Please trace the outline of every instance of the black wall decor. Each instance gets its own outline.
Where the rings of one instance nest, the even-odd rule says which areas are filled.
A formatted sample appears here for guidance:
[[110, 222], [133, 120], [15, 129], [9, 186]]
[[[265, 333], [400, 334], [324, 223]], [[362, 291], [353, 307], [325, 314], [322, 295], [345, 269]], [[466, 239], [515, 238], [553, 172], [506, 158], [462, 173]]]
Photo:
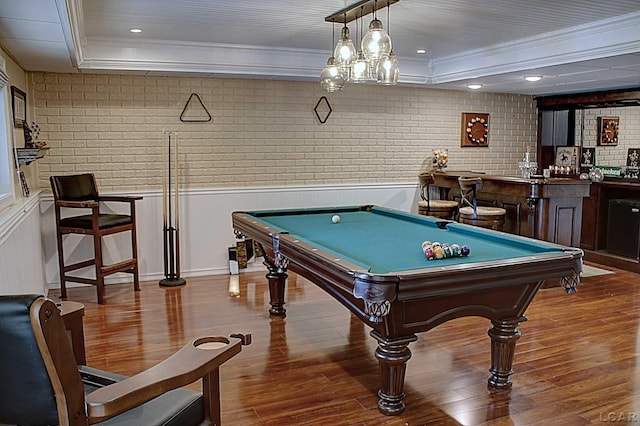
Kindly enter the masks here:
[[[314, 108], [314, 111], [320, 123], [325, 124], [332, 112], [332, 109], [326, 97], [322, 96], [318, 101]], [[323, 119], [321, 116], [319, 110], [320, 107], [322, 113]]]

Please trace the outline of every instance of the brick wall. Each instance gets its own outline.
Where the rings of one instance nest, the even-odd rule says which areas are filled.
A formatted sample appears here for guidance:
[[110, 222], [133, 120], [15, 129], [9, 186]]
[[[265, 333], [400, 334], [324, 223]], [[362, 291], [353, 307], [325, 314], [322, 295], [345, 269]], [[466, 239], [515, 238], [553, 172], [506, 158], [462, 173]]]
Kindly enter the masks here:
[[[42, 128], [41, 138], [49, 143], [50, 153], [39, 162], [39, 186], [47, 189], [49, 175], [82, 172], [96, 172], [101, 191], [159, 189], [162, 183], [163, 129], [177, 131], [182, 187], [193, 188], [359, 183], [413, 181], [433, 149], [448, 148], [451, 170], [479, 170], [494, 174], [518, 175], [517, 165], [527, 146], [536, 147], [537, 118], [534, 100], [529, 96], [367, 85], [348, 85], [342, 93], [327, 94], [314, 82], [73, 74], [28, 73], [33, 103], [33, 118]], [[460, 148], [461, 112], [490, 113], [490, 142], [488, 148]], [[179, 117], [191, 93], [198, 93], [214, 119], [206, 123], [182, 123]], [[319, 123], [312, 109], [321, 96], [327, 96], [333, 111], [325, 124]], [[189, 115], [198, 113], [197, 109], [189, 108]]]
[[[627, 155], [629, 148], [640, 148], [640, 107], [625, 107], [621, 108], [603, 108], [587, 109], [583, 111], [584, 117], [583, 146], [588, 147], [596, 147], [596, 165], [603, 166], [622, 166], [626, 165]], [[598, 117], [619, 117], [619, 134], [618, 145], [598, 146], [597, 142], [598, 130]], [[580, 114], [576, 114], [576, 143], [580, 144], [580, 132], [582, 128], [582, 118]]]

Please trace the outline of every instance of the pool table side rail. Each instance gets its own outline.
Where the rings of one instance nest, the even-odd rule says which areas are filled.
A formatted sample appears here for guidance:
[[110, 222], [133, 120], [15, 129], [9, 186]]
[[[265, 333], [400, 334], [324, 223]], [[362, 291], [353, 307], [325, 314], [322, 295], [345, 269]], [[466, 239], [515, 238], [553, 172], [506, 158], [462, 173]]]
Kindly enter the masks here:
[[336, 214], [348, 212], [365, 211], [371, 211], [376, 207], [373, 205], [357, 205], [352, 206], [320, 207], [282, 209], [272, 209], [253, 211], [239, 211], [233, 213], [240, 213], [249, 215], [258, 218], [266, 218], [270, 216], [279, 216], [313, 214]]
[[[497, 266], [491, 261], [449, 266], [446, 270], [441, 268], [417, 271], [407, 271], [399, 275], [399, 285], [398, 289], [403, 298], [410, 298], [415, 294], [424, 294], [425, 290], [435, 295], [440, 292], [454, 292], [472, 286], [477, 289], [499, 286], [520, 285], [520, 284], [553, 279], [578, 277], [582, 269], [582, 251], [570, 251], [544, 254], [504, 260]], [[489, 274], [490, 279], [486, 279]]]

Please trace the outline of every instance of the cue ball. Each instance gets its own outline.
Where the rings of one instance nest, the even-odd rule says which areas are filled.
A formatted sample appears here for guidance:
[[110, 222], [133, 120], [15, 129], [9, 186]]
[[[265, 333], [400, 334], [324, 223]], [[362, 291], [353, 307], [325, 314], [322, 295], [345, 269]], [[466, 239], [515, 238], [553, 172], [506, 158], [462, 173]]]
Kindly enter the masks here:
[[340, 222], [341, 219], [339, 215], [336, 215], [332, 216], [331, 220], [333, 223], [337, 223]]

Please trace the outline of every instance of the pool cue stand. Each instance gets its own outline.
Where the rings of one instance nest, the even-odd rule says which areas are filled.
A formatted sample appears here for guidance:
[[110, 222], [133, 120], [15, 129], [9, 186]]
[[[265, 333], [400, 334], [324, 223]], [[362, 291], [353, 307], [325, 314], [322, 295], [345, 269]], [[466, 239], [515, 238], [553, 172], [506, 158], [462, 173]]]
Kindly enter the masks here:
[[[173, 131], [163, 131], [166, 137], [164, 140], [164, 150], [166, 153], [166, 166], [163, 170], [163, 238], [164, 272], [165, 278], [159, 281], [159, 285], [165, 287], [171, 287], [186, 285], [186, 280], [180, 277], [180, 254], [179, 231], [179, 195], [178, 168], [178, 146], [177, 137]], [[175, 152], [172, 157], [172, 144]], [[172, 196], [176, 198], [172, 204]]]
[[165, 278], [159, 281], [159, 285], [165, 287], [171, 287], [184, 285], [186, 284], [186, 280], [180, 277], [179, 264], [179, 245], [178, 230], [171, 226], [163, 228], [164, 244], [164, 270]]

